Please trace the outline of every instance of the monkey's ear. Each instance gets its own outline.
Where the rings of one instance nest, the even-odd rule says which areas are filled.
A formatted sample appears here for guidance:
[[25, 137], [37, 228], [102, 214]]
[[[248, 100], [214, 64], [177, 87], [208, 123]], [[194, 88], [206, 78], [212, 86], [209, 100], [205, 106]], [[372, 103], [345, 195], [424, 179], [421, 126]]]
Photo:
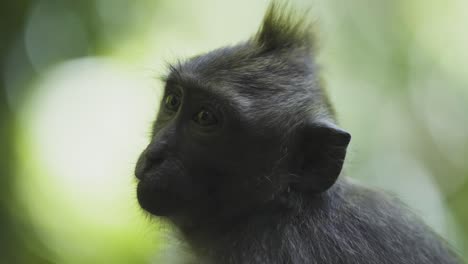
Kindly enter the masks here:
[[299, 181], [294, 183], [292, 187], [297, 190], [318, 193], [325, 191], [333, 185], [337, 179], [341, 171], [346, 154], [347, 147], [351, 139], [351, 135], [337, 126], [332, 121], [326, 120], [319, 121], [309, 121], [304, 127], [302, 138], [300, 143], [300, 153], [301, 153], [299, 173], [300, 174]]

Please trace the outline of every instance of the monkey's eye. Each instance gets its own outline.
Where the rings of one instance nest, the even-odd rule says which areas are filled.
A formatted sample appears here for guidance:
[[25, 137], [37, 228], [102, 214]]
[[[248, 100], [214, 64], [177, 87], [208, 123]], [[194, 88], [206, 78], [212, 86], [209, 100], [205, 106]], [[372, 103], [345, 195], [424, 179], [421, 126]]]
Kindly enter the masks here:
[[193, 120], [198, 124], [201, 126], [212, 126], [217, 124], [218, 122], [217, 118], [215, 117], [213, 113], [205, 109], [201, 109], [194, 117]]
[[165, 107], [170, 110], [173, 111], [177, 111], [180, 105], [181, 101], [181, 100], [179, 96], [174, 94], [168, 94], [165, 99], [164, 101], [165, 103]]

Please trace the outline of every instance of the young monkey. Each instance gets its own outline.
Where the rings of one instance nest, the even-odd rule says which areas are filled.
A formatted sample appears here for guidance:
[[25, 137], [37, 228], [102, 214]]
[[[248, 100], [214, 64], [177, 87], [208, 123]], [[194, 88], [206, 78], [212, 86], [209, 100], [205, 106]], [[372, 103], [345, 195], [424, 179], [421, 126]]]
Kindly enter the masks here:
[[287, 8], [274, 3], [269, 7], [259, 30], [252, 38], [237, 45], [221, 48], [195, 57], [171, 67], [165, 85], [165, 91], [154, 127], [151, 141], [140, 157], [136, 169], [138, 181], [137, 196], [141, 207], [153, 215], [166, 218], [178, 228], [195, 256], [186, 263], [230, 264], [343, 263], [369, 264], [402, 263], [462, 263], [446, 243], [396, 200], [382, 193], [353, 184], [340, 175], [351, 135], [337, 125], [332, 107], [324, 91], [315, 61], [314, 36], [307, 18], [297, 16]]

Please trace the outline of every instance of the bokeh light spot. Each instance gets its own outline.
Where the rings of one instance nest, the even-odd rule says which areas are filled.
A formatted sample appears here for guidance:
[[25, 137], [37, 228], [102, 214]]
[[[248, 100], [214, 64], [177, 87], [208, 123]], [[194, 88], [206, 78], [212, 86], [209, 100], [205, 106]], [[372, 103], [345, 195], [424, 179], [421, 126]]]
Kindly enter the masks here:
[[[18, 191], [44, 241], [54, 252], [68, 260], [70, 255], [75, 256], [79, 263], [89, 263], [99, 258], [123, 258], [116, 263], [125, 263], [125, 255], [130, 259], [135, 259], [134, 253], [141, 257], [150, 250], [154, 251], [155, 233], [149, 231], [136, 203], [133, 170], [138, 154], [143, 148], [147, 140], [148, 131], [159, 99], [157, 93], [151, 87], [150, 83], [140, 76], [132, 74], [108, 61], [88, 58], [66, 63], [45, 75], [35, 88], [35, 92], [21, 114], [20, 123], [21, 135], [19, 144], [23, 170], [18, 180]], [[85, 245], [89, 239], [93, 239], [96, 248], [90, 248]], [[115, 248], [127, 248], [116, 255]]]

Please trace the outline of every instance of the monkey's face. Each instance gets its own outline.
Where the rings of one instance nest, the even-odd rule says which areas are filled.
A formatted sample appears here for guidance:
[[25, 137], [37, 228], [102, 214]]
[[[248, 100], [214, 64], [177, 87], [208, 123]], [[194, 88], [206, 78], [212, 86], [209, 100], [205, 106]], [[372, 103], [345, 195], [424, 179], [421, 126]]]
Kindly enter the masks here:
[[252, 121], [245, 118], [241, 109], [237, 109], [232, 102], [206, 87], [197, 86], [192, 83], [182, 86], [168, 81], [155, 125], [151, 142], [140, 156], [136, 169], [136, 175], [139, 180], [137, 191], [138, 200], [142, 208], [155, 215], [165, 216], [182, 225], [196, 225], [199, 220], [209, 218], [213, 219], [228, 218], [254, 208], [270, 200], [281, 186], [280, 171], [285, 168], [280, 162], [284, 149], [279, 146], [280, 139], [273, 136], [273, 131], [267, 134], [259, 133]]

